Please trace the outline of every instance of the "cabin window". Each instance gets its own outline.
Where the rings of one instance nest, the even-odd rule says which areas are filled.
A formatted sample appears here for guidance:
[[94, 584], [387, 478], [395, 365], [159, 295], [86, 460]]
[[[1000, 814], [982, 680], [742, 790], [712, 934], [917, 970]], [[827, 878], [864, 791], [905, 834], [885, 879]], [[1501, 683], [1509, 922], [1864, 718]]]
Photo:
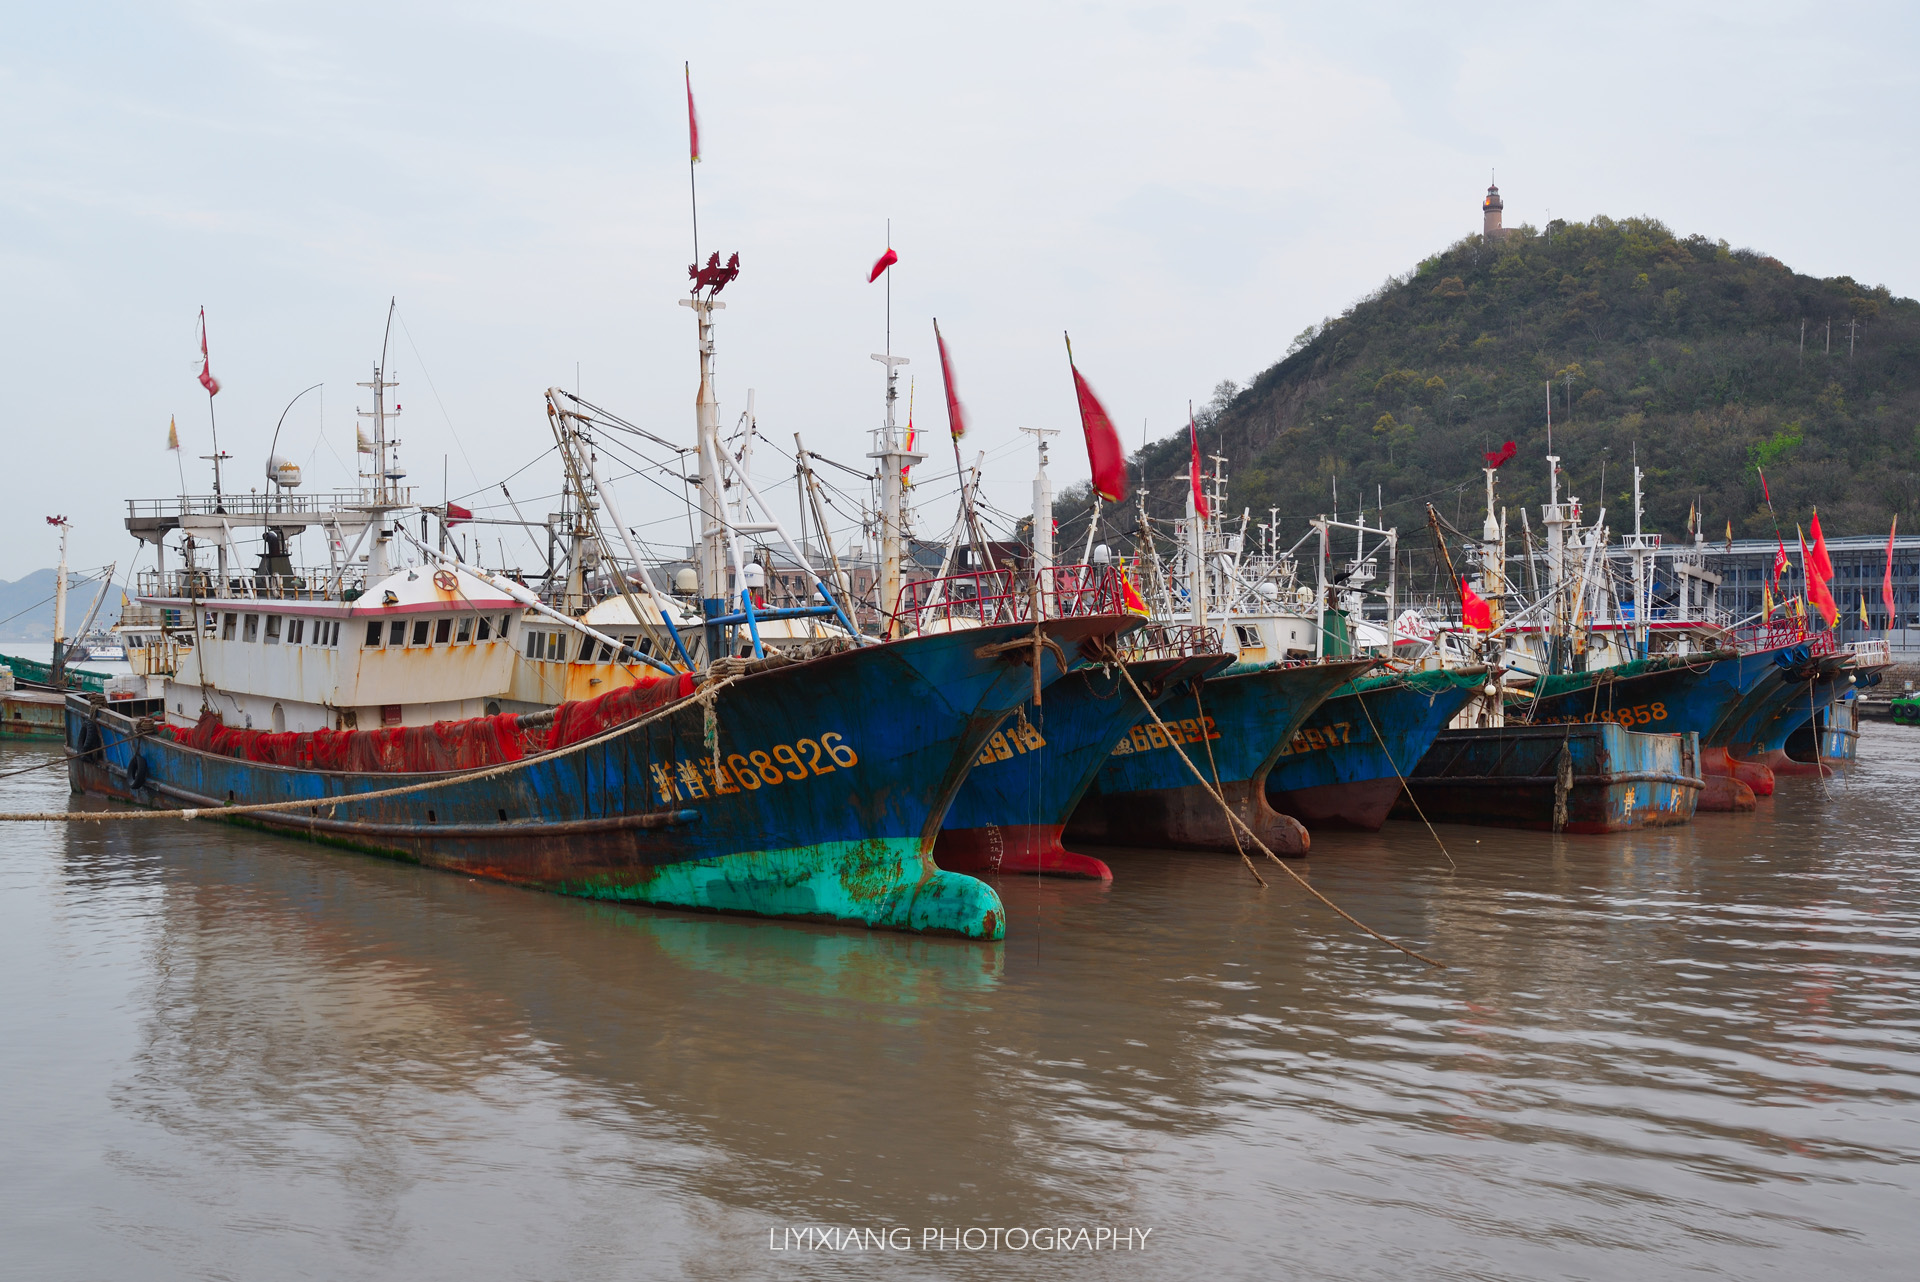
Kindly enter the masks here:
[[218, 615], [213, 612], [207, 612], [204, 617], [203, 629], [208, 636], [212, 636], [216, 633], [218, 625]]
[[498, 633], [499, 637], [503, 640], [509, 639], [510, 635], [510, 626], [512, 618], [512, 614], [503, 614], [500, 618]]
[[549, 658], [554, 661], [566, 661], [566, 635], [559, 633], [549, 635]]
[[422, 646], [428, 644], [428, 635], [429, 621], [425, 619], [420, 619], [413, 622], [411, 645]]
[[249, 643], [257, 641], [259, 629], [259, 614], [248, 613], [244, 615], [242, 623], [242, 640]]
[[340, 625], [338, 621], [323, 621], [317, 625], [315, 644], [331, 647], [337, 644], [339, 636]]
[[229, 611], [224, 616], [221, 635], [221, 640], [228, 641], [235, 639], [235, 632], [238, 615]]
[[463, 616], [459, 619], [456, 639], [458, 643], [467, 643], [472, 639], [473, 621], [472, 616]]
[[451, 617], [443, 617], [435, 623], [434, 644], [446, 644], [451, 638], [452, 621]]
[[281, 616], [267, 616], [265, 623], [265, 644], [279, 644], [281, 640], [282, 620]]
[[613, 653], [612, 647], [602, 641], [599, 647], [599, 651], [597, 661], [601, 663], [609, 662], [612, 659]]
[[525, 653], [529, 659], [544, 659], [544, 648], [545, 634], [537, 631], [529, 631], [525, 633], [524, 647]]
[[[286, 643], [290, 645], [297, 645], [302, 643], [305, 635], [306, 620], [295, 617], [287, 619], [286, 638]], [[318, 631], [316, 626], [316, 642], [318, 639]]]
[[1263, 643], [1256, 625], [1234, 625], [1240, 648], [1261, 648]]
[[406, 620], [395, 619], [390, 622], [388, 630], [388, 644], [396, 646], [405, 644], [406, 628]]
[[482, 643], [490, 639], [490, 621], [488, 617], [483, 616], [478, 619], [476, 639]]
[[382, 642], [383, 625], [380, 621], [376, 620], [367, 623], [365, 645], [370, 648], [380, 646]]

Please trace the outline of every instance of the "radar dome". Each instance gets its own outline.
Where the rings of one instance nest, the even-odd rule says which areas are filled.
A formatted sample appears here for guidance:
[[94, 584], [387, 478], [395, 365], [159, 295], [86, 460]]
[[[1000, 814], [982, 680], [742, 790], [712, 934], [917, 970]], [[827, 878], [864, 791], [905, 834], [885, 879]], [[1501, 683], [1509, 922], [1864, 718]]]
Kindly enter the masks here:
[[266, 471], [267, 478], [278, 486], [285, 488], [293, 488], [301, 485], [302, 475], [299, 465], [275, 453], [267, 460]]

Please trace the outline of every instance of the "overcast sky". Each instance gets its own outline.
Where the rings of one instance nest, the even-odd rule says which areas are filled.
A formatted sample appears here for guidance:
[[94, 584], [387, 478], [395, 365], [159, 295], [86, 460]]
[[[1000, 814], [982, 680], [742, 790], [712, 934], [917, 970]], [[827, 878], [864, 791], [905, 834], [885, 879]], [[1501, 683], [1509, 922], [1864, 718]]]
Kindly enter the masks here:
[[[349, 480], [355, 419], [391, 295], [400, 302], [392, 349], [407, 464], [436, 502], [446, 456], [454, 496], [484, 489], [549, 446], [540, 393], [563, 383], [671, 438], [690, 441], [696, 374], [691, 316], [678, 305], [691, 252], [683, 60], [690, 60], [702, 124], [700, 247], [742, 254], [719, 337], [724, 422], [755, 388], [762, 432], [859, 462], [880, 409], [884, 290], [864, 282], [892, 218], [894, 346], [921, 382], [916, 416], [937, 448], [923, 471], [950, 470], [929, 317], [946, 331], [996, 502], [1024, 511], [1033, 463], [1019, 426], [1057, 427], [1056, 486], [1086, 476], [1061, 332], [1135, 448], [1143, 425], [1163, 436], [1224, 377], [1244, 381], [1282, 355], [1294, 334], [1477, 227], [1488, 171], [1497, 167], [1509, 223], [1639, 214], [1776, 255], [1797, 270], [1920, 291], [1920, 239], [1915, 236], [1916, 23], [1903, 6], [1709, 5], [1153, 4], [767, 5], [236, 3], [36, 5], [7, 0], [0, 64], [0, 353], [8, 501], [0, 504], [0, 579], [53, 563], [48, 513], [73, 518], [75, 565], [130, 561], [123, 500], [179, 492], [166, 424], [177, 415], [192, 489], [205, 490], [209, 406], [197, 383], [196, 309], [207, 306], [230, 488], [259, 486], [274, 422], [295, 392], [322, 381], [288, 416], [281, 446], [321, 489]], [[676, 516], [632, 480], [622, 486], [630, 523]], [[514, 482], [533, 507], [558, 484], [551, 458]], [[763, 453], [755, 472], [777, 478], [785, 461]]]

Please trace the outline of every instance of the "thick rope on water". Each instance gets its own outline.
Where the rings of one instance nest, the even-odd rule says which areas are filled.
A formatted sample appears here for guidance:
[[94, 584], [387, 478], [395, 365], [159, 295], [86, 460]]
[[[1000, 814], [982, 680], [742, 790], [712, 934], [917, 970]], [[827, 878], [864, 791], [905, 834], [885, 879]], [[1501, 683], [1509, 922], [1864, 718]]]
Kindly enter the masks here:
[[699, 705], [710, 713], [718, 692], [747, 674], [736, 674], [711, 684], [680, 701], [641, 718], [625, 722], [591, 738], [555, 751], [523, 758], [468, 773], [421, 781], [400, 787], [321, 798], [305, 798], [279, 802], [178, 809], [155, 809], [0, 813], [0, 822], [110, 822], [173, 819], [190, 821], [201, 818], [227, 818], [242, 815], [323, 808], [332, 816], [339, 806], [410, 794], [501, 776], [548, 760], [582, 751]]
[[1231, 824], [1238, 826], [1252, 844], [1283, 870], [1303, 889], [1330, 910], [1369, 936], [1435, 969], [1447, 969], [1446, 964], [1423, 954], [1386, 936], [1363, 923], [1305, 880], [1289, 865], [1272, 852], [1234, 812], [1220, 790], [1212, 785], [1184, 751], [1180, 744], [1171, 734], [1124, 664], [1119, 667], [1137, 696], [1183, 762], [1200, 783], [1221, 806]]

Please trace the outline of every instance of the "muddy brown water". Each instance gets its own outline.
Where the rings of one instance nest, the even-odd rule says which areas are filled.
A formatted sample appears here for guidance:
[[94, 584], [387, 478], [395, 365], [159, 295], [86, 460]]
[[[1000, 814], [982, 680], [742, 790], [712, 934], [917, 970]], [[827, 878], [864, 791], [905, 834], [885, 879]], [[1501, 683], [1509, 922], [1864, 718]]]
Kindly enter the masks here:
[[[663, 913], [544, 896], [213, 825], [9, 826], [0, 831], [0, 1273], [39, 1278], [1151, 1277], [1156, 1278], [1908, 1278], [1920, 1256], [1920, 729], [1866, 725], [1859, 766], [1839, 781], [1789, 780], [1759, 812], [1651, 834], [1575, 839], [1447, 826], [1448, 860], [1419, 826], [1317, 840], [1307, 875], [1364, 920], [1452, 963], [1433, 973], [1342, 926], [1278, 877], [1262, 892], [1230, 858], [1113, 851], [1114, 885], [1007, 881], [1010, 939], [1000, 946]], [[66, 807], [64, 776], [51, 769], [0, 779], [0, 810]], [[0, 747], [0, 772], [50, 759], [50, 744]]]

